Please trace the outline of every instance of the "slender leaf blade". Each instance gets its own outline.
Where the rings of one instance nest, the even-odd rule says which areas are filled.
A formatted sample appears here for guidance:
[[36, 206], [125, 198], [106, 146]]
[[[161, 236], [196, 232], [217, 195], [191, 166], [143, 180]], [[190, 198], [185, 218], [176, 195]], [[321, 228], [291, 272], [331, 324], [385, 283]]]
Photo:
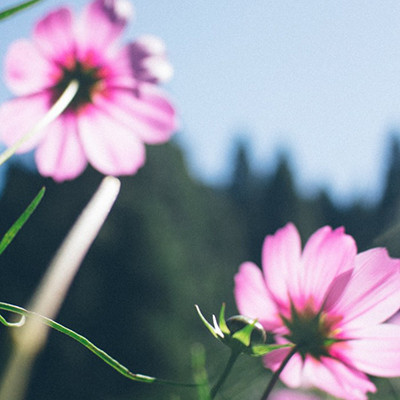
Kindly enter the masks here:
[[25, 223], [33, 213], [43, 197], [45, 192], [45, 188], [43, 187], [21, 215], [17, 220], [5, 234], [0, 242], [0, 253], [1, 255], [14, 238]]
[[42, 0], [29, 0], [12, 7], [6, 9], [2, 11], [0, 11], [0, 20], [2, 20], [13, 15], [14, 14], [27, 8]]

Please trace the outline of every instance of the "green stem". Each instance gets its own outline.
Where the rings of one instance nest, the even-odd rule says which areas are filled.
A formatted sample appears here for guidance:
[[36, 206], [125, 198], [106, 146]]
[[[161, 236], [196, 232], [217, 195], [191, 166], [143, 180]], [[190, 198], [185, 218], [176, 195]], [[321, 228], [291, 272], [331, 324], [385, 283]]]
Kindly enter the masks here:
[[213, 387], [211, 390], [211, 399], [214, 399], [218, 391], [223, 384], [230, 372], [240, 353], [239, 351], [232, 350], [230, 357], [226, 366], [222, 374], [217, 382]]
[[2, 11], [0, 11], [0, 20], [4, 19], [32, 5], [33, 5], [41, 0], [31, 0], [22, 3], [18, 5], [7, 9]]
[[76, 80], [72, 80], [69, 84], [63, 93], [39, 122], [29, 131], [25, 134], [13, 145], [8, 148], [2, 153], [0, 155], [0, 166], [6, 161], [26, 142], [57, 118], [68, 106], [71, 102], [75, 96], [79, 88], [79, 84]]
[[[181, 383], [173, 381], [161, 379], [140, 374], [135, 374], [128, 370], [128, 369], [95, 345], [83, 336], [64, 326], [50, 319], [33, 312], [27, 310], [21, 307], [2, 302], [0, 302], [0, 309], [15, 313], [24, 317], [34, 318], [44, 324], [66, 335], [75, 340], [85, 347], [125, 377], [132, 380], [145, 383], [157, 383], [176, 386], [193, 387], [197, 386], [196, 384], [188, 383]], [[7, 322], [4, 318], [0, 316], [0, 322], [7, 326], [20, 326], [21, 322], [14, 324]]]
[[266, 389], [261, 398], [261, 400], [267, 400], [274, 387], [278, 380], [281, 373], [289, 361], [292, 357], [297, 351], [297, 346], [294, 346], [282, 362], [279, 368], [278, 369], [273, 375]]

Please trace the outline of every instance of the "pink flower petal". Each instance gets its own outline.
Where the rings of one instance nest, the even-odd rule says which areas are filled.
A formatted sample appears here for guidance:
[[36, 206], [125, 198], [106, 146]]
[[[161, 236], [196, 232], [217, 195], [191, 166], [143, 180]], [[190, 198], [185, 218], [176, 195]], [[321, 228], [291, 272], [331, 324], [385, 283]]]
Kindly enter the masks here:
[[390, 318], [385, 322], [387, 322], [393, 324], [399, 325], [400, 327], [400, 312], [396, 312], [396, 314], [395, 314]]
[[105, 74], [106, 78], [107, 86], [113, 88], [130, 88], [133, 90], [137, 90], [138, 85], [138, 81], [134, 75], [132, 69], [131, 64], [127, 50], [127, 46], [125, 46], [118, 51], [114, 53], [109, 55], [107, 62], [103, 64], [103, 68], [106, 72]]
[[351, 333], [356, 339], [348, 341], [342, 348], [342, 352], [351, 362], [357, 369], [376, 376], [391, 377], [400, 376], [400, 326], [392, 324], [384, 324], [373, 327], [360, 329]]
[[349, 270], [342, 273], [335, 277], [328, 289], [326, 298], [324, 304], [324, 308], [323, 306], [324, 311], [329, 311], [334, 305], [342, 295], [345, 288], [350, 280], [354, 270]]
[[[113, 75], [109, 83], [113, 86], [126, 86], [135, 88], [142, 83], [150, 83], [154, 84], [163, 83], [169, 80], [173, 74], [173, 68], [167, 58], [164, 44], [159, 38], [149, 35], [145, 35], [123, 47], [120, 51], [110, 54], [110, 60], [112, 64]], [[128, 80], [128, 86], [124, 83]]]
[[[348, 367], [341, 362], [327, 357], [323, 357], [319, 360], [307, 355], [304, 361], [299, 354], [295, 354], [289, 361], [280, 376], [281, 380], [288, 386], [292, 388], [304, 387], [302, 388], [316, 387], [333, 395], [344, 399], [353, 400], [362, 400], [367, 399], [365, 393], [368, 391], [375, 392], [375, 387], [363, 373]], [[280, 366], [291, 349], [278, 349], [266, 355], [263, 360], [266, 367], [276, 371]]]
[[257, 318], [260, 323], [268, 330], [272, 330], [276, 327], [282, 324], [277, 312], [276, 307], [265, 285], [261, 270], [254, 264], [250, 262], [246, 262], [240, 266], [239, 271], [235, 276], [235, 286], [234, 293], [238, 309], [241, 314], [253, 318]]
[[285, 227], [277, 231], [274, 235], [266, 237], [262, 251], [262, 262], [265, 279], [268, 288], [278, 303], [289, 310], [290, 297], [295, 301], [299, 294], [299, 287], [297, 286], [301, 265], [300, 261], [301, 245], [300, 237], [297, 230], [293, 224], [287, 224]]
[[366, 327], [380, 323], [386, 320], [390, 317], [398, 310], [400, 302], [400, 260], [390, 258], [385, 249], [377, 248], [356, 255], [356, 265], [352, 276], [342, 296], [333, 307], [331, 312], [344, 317], [341, 324], [346, 330]]
[[35, 157], [39, 172], [44, 176], [51, 176], [54, 180], [59, 182], [69, 179], [73, 179], [82, 173], [87, 164], [87, 160], [83, 151], [78, 135], [75, 116], [70, 113], [67, 113], [55, 121], [49, 126], [48, 133], [44, 140], [40, 143], [36, 152]]
[[318, 360], [308, 356], [305, 361], [303, 370], [305, 381], [314, 386], [341, 399], [352, 400], [367, 400], [366, 392], [376, 392], [375, 386], [368, 378], [365, 374], [354, 369], [350, 368], [343, 363], [332, 358], [324, 357]]
[[146, 81], [154, 83], [166, 82], [173, 76], [173, 69], [166, 57], [165, 45], [161, 39], [155, 36], [149, 35], [143, 35], [127, 46], [126, 49], [127, 56], [130, 61], [130, 65], [136, 78], [142, 81]]
[[82, 14], [77, 26], [77, 41], [79, 44], [78, 52], [80, 57], [85, 57], [87, 52], [98, 51], [107, 52], [122, 32], [127, 22], [130, 18], [133, 12], [131, 5], [127, 0], [95, 0], [88, 4]]
[[139, 96], [132, 90], [120, 90], [114, 89], [109, 93], [109, 97], [105, 97], [101, 95], [97, 96], [94, 100], [95, 106], [114, 118], [131, 130], [134, 135], [142, 140], [146, 143], [153, 144], [162, 143], [168, 140], [176, 128], [176, 120], [175, 111], [171, 104], [159, 89], [146, 86], [141, 87]]
[[[12, 145], [25, 134], [33, 128], [44, 116], [48, 111], [51, 98], [51, 92], [45, 91], [29, 96], [20, 97], [3, 103], [0, 107], [0, 132], [1, 140], [8, 146]], [[46, 134], [47, 130], [45, 129], [35, 135], [18, 149], [19, 153], [28, 151], [34, 148], [42, 139]]]
[[[298, 388], [304, 384], [303, 373], [303, 360], [299, 354], [294, 354], [289, 361], [280, 375], [280, 379], [289, 387], [294, 388]], [[273, 351], [264, 356], [263, 361], [265, 367], [275, 371], [279, 368], [284, 360], [291, 350], [290, 348], [282, 348]]]
[[320, 400], [320, 398], [311, 394], [312, 393], [305, 393], [296, 391], [281, 389], [283, 390], [278, 390], [272, 393], [269, 398], [271, 400]]
[[6, 55], [5, 66], [6, 80], [7, 84], [14, 93], [18, 95], [23, 95], [40, 91], [53, 85], [56, 78], [59, 72], [57, 67], [44, 58], [35, 46], [29, 40], [18, 40], [11, 45]]
[[104, 174], [117, 175], [134, 174], [144, 163], [145, 159], [145, 149], [143, 143], [139, 141], [131, 130], [103, 113], [92, 106], [89, 106], [78, 115], [78, 124], [80, 136], [85, 153], [90, 163], [97, 169]]
[[140, 61], [145, 58], [153, 56], [165, 56], [166, 52], [166, 48], [164, 43], [159, 37], [151, 35], [142, 35], [133, 42], [128, 45], [131, 57], [132, 57], [136, 60]]
[[333, 280], [343, 272], [353, 269], [355, 257], [357, 252], [356, 244], [351, 236], [345, 234], [342, 227], [332, 231], [330, 227], [324, 227], [315, 232], [310, 238], [306, 244], [303, 252], [302, 259], [303, 266], [299, 284], [305, 301], [309, 301], [312, 297], [315, 307], [316, 311], [322, 306]]
[[52, 12], [39, 21], [34, 30], [34, 40], [38, 47], [49, 60], [61, 62], [64, 65], [66, 55], [71, 55], [74, 51], [74, 39], [72, 13], [68, 8], [61, 8]]

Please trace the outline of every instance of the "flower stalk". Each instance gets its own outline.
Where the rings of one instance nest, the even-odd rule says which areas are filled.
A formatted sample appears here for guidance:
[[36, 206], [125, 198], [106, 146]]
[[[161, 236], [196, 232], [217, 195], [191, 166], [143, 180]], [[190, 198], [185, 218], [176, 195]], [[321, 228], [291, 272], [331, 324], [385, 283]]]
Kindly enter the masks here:
[[[75, 223], [50, 264], [47, 271], [38, 287], [28, 308], [39, 315], [45, 315], [49, 318], [55, 318], [60, 308], [70, 286], [85, 256], [107, 217], [119, 193], [120, 183], [118, 179], [113, 177], [105, 177], [98, 189]], [[46, 342], [49, 328], [36, 319], [31, 318], [26, 324], [23, 330], [14, 331], [14, 350], [6, 368], [0, 386], [0, 399], [15, 400], [23, 399], [34, 361]]]
[[211, 399], [214, 399], [217, 393], [225, 381], [229, 374], [232, 368], [241, 352], [241, 351], [233, 349], [232, 349], [230, 357], [226, 366], [220, 377], [216, 383], [211, 390]]
[[49, 110], [41, 120], [29, 131], [20, 138], [16, 143], [9, 147], [2, 153], [0, 155], [0, 165], [7, 161], [22, 145], [28, 141], [62, 114], [65, 110], [71, 103], [77, 93], [79, 88], [79, 84], [77, 80], [72, 80], [58, 99]]
[[277, 371], [276, 370], [268, 384], [268, 385], [261, 398], [261, 400], [267, 400], [273, 389], [278, 380], [280, 375], [285, 367], [292, 357], [298, 350], [297, 346], [294, 346], [284, 359], [281, 364]]

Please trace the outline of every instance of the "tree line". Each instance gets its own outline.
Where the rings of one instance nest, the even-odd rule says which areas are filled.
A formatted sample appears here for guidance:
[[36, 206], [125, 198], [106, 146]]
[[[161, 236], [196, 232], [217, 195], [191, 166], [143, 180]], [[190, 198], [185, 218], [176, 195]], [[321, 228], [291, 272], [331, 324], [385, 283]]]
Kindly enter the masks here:
[[[222, 302], [227, 302], [227, 314], [236, 314], [232, 293], [234, 276], [241, 262], [249, 260], [260, 263], [261, 247], [264, 237], [290, 221], [296, 223], [304, 239], [322, 225], [345, 226], [347, 232], [355, 237], [360, 250], [375, 246], [387, 246], [392, 256], [400, 256], [400, 247], [396, 244], [400, 238], [400, 142], [394, 134], [389, 142], [384, 188], [379, 200], [372, 204], [357, 201], [345, 207], [338, 205], [324, 189], [311, 197], [302, 196], [296, 188], [288, 155], [282, 154], [274, 170], [256, 174], [251, 168], [246, 143], [238, 142], [235, 152], [232, 180], [224, 186], [212, 187], [196, 180], [189, 174], [181, 148], [173, 143], [149, 148], [147, 164], [135, 176], [122, 178], [121, 193], [105, 224], [80, 269], [57, 320], [84, 335], [135, 372], [171, 379], [191, 380], [190, 349], [194, 341], [205, 344], [210, 365], [217, 365], [226, 354], [225, 349], [215, 343], [195, 314], [194, 304], [199, 304], [206, 315], [218, 312]], [[43, 184], [47, 189], [44, 200], [12, 244], [2, 256], [1, 300], [20, 305], [27, 303], [52, 257], [74, 221], [100, 183], [102, 176], [90, 168], [79, 178], [73, 181], [57, 184], [23, 168], [11, 167], [0, 203], [0, 230], [5, 233]], [[73, 399], [123, 400], [128, 399], [196, 399], [192, 389], [182, 391], [144, 385], [127, 381], [68, 338], [52, 332], [48, 345], [35, 364], [28, 400]], [[3, 369], [10, 353], [12, 340], [6, 328], [0, 328], [0, 364]]]

